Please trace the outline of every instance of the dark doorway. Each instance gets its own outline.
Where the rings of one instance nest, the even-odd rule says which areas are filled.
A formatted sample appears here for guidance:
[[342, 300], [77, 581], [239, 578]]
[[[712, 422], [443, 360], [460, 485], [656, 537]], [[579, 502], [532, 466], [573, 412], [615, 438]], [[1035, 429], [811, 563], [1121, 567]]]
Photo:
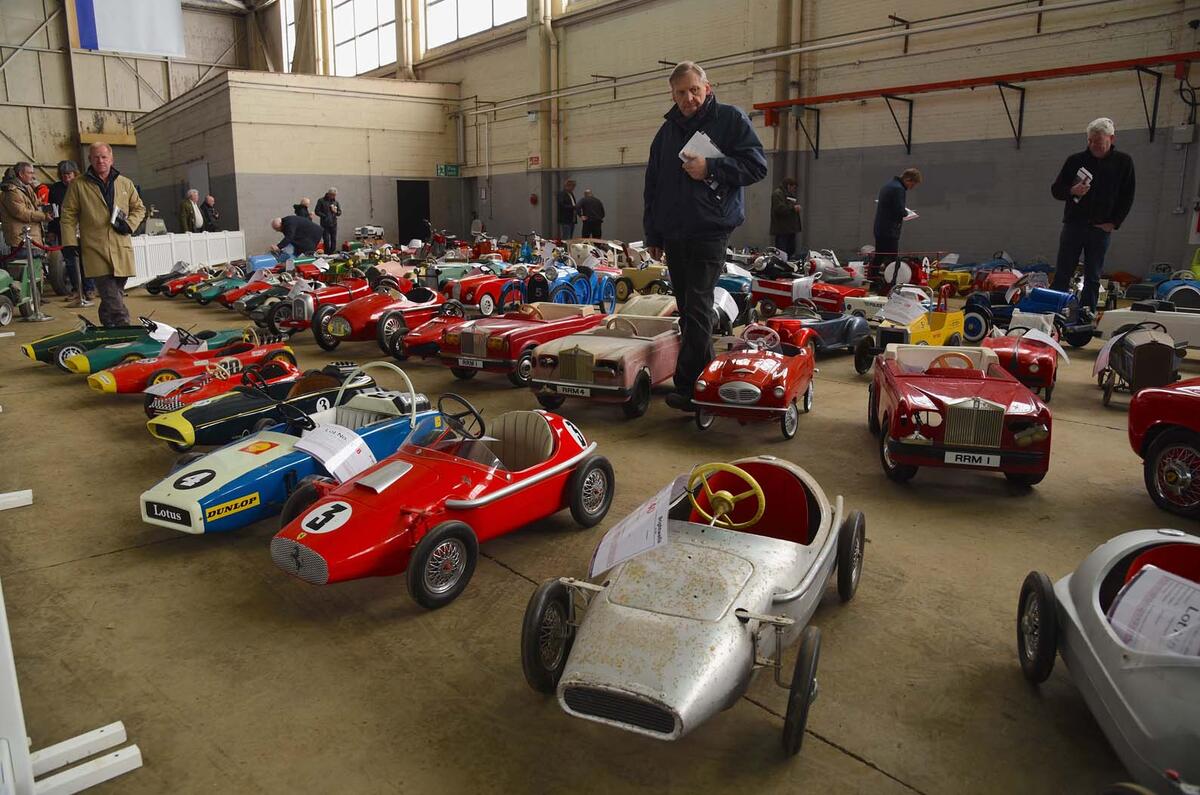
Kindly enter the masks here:
[[429, 182], [424, 180], [397, 180], [397, 223], [395, 240], [402, 244], [414, 239], [427, 239], [429, 232], [425, 222], [430, 213], [430, 191]]

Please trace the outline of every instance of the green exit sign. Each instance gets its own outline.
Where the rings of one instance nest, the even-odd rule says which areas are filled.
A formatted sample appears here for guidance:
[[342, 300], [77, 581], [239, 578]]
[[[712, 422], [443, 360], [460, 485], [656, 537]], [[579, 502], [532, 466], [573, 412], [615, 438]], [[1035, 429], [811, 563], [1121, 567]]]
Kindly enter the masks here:
[[440, 177], [460, 177], [460, 168], [458, 164], [445, 163], [445, 164], [436, 164], [436, 175]]

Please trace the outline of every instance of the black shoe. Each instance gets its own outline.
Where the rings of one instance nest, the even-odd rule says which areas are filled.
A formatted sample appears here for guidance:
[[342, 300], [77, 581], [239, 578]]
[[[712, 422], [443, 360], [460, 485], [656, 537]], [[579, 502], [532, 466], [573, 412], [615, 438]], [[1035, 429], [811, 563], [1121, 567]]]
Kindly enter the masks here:
[[696, 409], [695, 405], [689, 395], [681, 392], [674, 391], [667, 394], [665, 401], [668, 406], [674, 409], [690, 412], [694, 412]]

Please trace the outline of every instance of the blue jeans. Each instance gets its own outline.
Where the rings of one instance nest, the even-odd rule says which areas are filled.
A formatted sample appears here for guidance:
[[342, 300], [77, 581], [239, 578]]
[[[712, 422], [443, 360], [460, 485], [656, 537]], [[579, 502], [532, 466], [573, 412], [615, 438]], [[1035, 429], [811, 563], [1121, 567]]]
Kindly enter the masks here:
[[567, 240], [574, 237], [575, 224], [559, 223], [560, 239], [562, 240]]
[[1064, 223], [1061, 232], [1054, 279], [1052, 288], [1061, 291], [1069, 291], [1077, 263], [1082, 255], [1084, 270], [1084, 283], [1080, 301], [1081, 306], [1094, 310], [1097, 304], [1100, 279], [1105, 257], [1112, 234], [1090, 224]]

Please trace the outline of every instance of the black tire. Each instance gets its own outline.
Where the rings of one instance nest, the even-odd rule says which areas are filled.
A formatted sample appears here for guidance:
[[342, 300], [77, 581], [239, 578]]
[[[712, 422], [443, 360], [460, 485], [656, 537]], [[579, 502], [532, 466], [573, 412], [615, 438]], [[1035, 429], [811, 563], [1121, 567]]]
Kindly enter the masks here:
[[575, 628], [571, 623], [571, 602], [568, 588], [555, 578], [540, 584], [530, 599], [523, 618], [521, 638], [522, 665], [526, 681], [533, 690], [547, 694], [554, 694], [566, 664], [575, 637]]
[[534, 366], [533, 354], [534, 348], [530, 347], [521, 353], [516, 362], [513, 370], [508, 373], [508, 378], [514, 387], [525, 387], [529, 386]]
[[765, 319], [772, 317], [777, 313], [778, 309], [777, 305], [770, 298], [763, 298], [758, 305], [757, 310], [760, 316]]
[[297, 487], [287, 498], [280, 515], [280, 529], [282, 529], [304, 513], [320, 496], [315, 484], [319, 478], [311, 475], [301, 480]]
[[882, 432], [878, 416], [878, 401], [874, 387], [874, 382], [868, 386], [868, 428], [871, 434], [878, 435]]
[[1063, 338], [1072, 349], [1079, 349], [1087, 346], [1094, 337], [1090, 329], [1085, 331], [1078, 331], [1062, 335]]
[[213, 299], [212, 297], [198, 295], [196, 298], [196, 302], [201, 306], [205, 306], [211, 303]]
[[648, 283], [645, 288], [645, 293], [651, 295], [664, 295], [671, 294], [671, 287], [665, 280], [657, 279]]
[[555, 411], [559, 409], [565, 401], [565, 397], [560, 395], [552, 394], [537, 394], [536, 399], [540, 406], [549, 411]]
[[51, 287], [57, 296], [69, 296], [71, 292], [70, 283], [67, 276], [67, 267], [61, 251], [48, 252], [46, 265], [47, 277]]
[[585, 528], [593, 527], [602, 520], [610, 508], [615, 488], [613, 469], [607, 458], [594, 453], [577, 466], [570, 479], [568, 489], [570, 511], [575, 522]]
[[699, 430], [706, 430], [712, 426], [715, 420], [715, 416], [712, 412], [702, 408], [697, 408], [694, 414], [694, 420], [696, 425]]
[[[478, 542], [472, 529], [464, 523], [456, 521], [447, 521], [438, 525], [423, 537], [412, 553], [407, 570], [407, 582], [409, 593], [418, 604], [428, 609], [436, 609], [452, 602], [465, 588], [470, 580], [476, 565], [478, 554]], [[444, 580], [439, 573], [445, 573], [449, 578]], [[445, 568], [446, 564], [452, 567], [448, 572]]]
[[326, 351], [333, 351], [340, 345], [341, 339], [333, 336], [328, 329], [332, 317], [337, 311], [338, 307], [329, 304], [318, 307], [311, 324], [311, 331], [314, 338], [319, 347]]
[[837, 591], [842, 602], [848, 602], [854, 597], [859, 583], [865, 554], [866, 528], [865, 517], [861, 511], [853, 511], [842, 523], [839, 532], [837, 555]]
[[1043, 388], [1043, 401], [1048, 404], [1051, 400], [1054, 389], [1054, 384], [1052, 384]]
[[[1165, 473], [1161, 483], [1158, 472], [1161, 458], [1167, 453], [1173, 450], [1189, 451], [1193, 461], [1200, 456], [1200, 435], [1182, 428], [1172, 428], [1163, 432], [1155, 438], [1146, 451], [1143, 468], [1145, 486], [1154, 503], [1161, 509], [1192, 519], [1200, 519], [1200, 499], [1190, 505], [1171, 501], [1165, 493], [1172, 485], [1168, 480], [1169, 474]], [[1200, 471], [1190, 475], [1190, 479], [1185, 482], [1187, 486], [1200, 480]]]
[[279, 421], [271, 417], [264, 417], [255, 422], [252, 429], [252, 433], [259, 433], [273, 427], [279, 423]]
[[1033, 684], [1040, 684], [1049, 677], [1055, 664], [1057, 651], [1057, 604], [1051, 581], [1045, 573], [1034, 571], [1028, 574], [1022, 585], [1017, 610], [1017, 645], [1019, 661], [1025, 678]]
[[510, 311], [510, 307], [518, 307], [524, 303], [524, 291], [523, 284], [517, 281], [513, 281], [506, 284], [501, 291], [499, 304], [501, 312], [505, 312]]
[[782, 436], [786, 440], [790, 440], [795, 437], [797, 431], [800, 411], [797, 401], [793, 399], [785, 411], [780, 417], [780, 428]]
[[970, 344], [978, 344], [985, 338], [992, 328], [992, 315], [989, 309], [976, 305], [969, 305], [964, 310], [964, 327], [963, 338]]
[[402, 311], [390, 311], [381, 316], [378, 322], [376, 330], [377, 342], [383, 354], [392, 354], [392, 349], [391, 343], [393, 336], [407, 328]]
[[571, 285], [566, 283], [555, 286], [550, 292], [549, 299], [552, 303], [573, 304], [577, 302], [577, 296]]
[[1009, 482], [1022, 487], [1031, 487], [1041, 482], [1044, 478], [1046, 473], [1019, 473], [1005, 472], [1005, 477]]
[[270, 307], [266, 314], [265, 319], [266, 327], [273, 335], [282, 337], [286, 336], [290, 333], [290, 329], [286, 329], [278, 324], [284, 320], [288, 320], [292, 318], [292, 307], [290, 302], [281, 300]]
[[14, 302], [6, 295], [0, 295], [0, 327], [9, 325], [12, 321], [14, 316]]
[[147, 282], [146, 282], [144, 286], [147, 293], [152, 296], [160, 294], [162, 282], [157, 279], [153, 279]]
[[732, 336], [734, 328], [733, 323], [723, 312], [718, 312], [719, 318], [718, 317], [717, 331], [722, 336]]
[[616, 280], [615, 285], [616, 293], [618, 302], [623, 303], [627, 301], [636, 292], [632, 280], [627, 277], [621, 277]]
[[962, 335], [956, 332], [949, 337], [945, 345], [952, 347], [956, 347], [962, 345]]
[[632, 392], [628, 400], [621, 404], [623, 413], [628, 420], [643, 416], [649, 408], [651, 393], [651, 386], [648, 374], [644, 370], [636, 376]]
[[168, 474], [172, 474], [181, 470], [203, 457], [206, 453], [199, 451], [195, 451], [185, 453], [177, 458], [172, 464], [169, 470]]
[[28, 300], [18, 304], [17, 306], [19, 314], [23, 319], [27, 319], [33, 316], [32, 300]]
[[874, 359], [873, 349], [873, 341], [871, 335], [866, 335], [858, 340], [855, 346], [854, 353], [854, 366], [855, 370], [859, 375], [866, 374], [872, 367]]
[[1117, 376], [1115, 372], [1109, 369], [1106, 374], [1103, 388], [1104, 389], [1102, 403], [1105, 407], [1109, 405], [1113, 394], [1116, 389], [1117, 381]]
[[472, 368], [452, 367], [450, 369], [452, 373], [457, 379], [464, 380], [469, 380], [475, 377], [478, 372], [478, 370]]
[[388, 353], [396, 360], [402, 362], [406, 361], [410, 358], [408, 353], [404, 349], [404, 340], [406, 335], [396, 334], [388, 341]]
[[819, 628], [809, 625], [804, 631], [793, 674], [782, 737], [784, 753], [789, 757], [796, 755], [801, 748], [809, 710], [817, 692], [816, 673], [819, 658], [821, 635]]
[[66, 365], [66, 360], [72, 356], [86, 353], [83, 347], [74, 343], [70, 343], [56, 349], [53, 354], [53, 360], [57, 368], [65, 372], [70, 372]]
[[881, 466], [886, 476], [891, 480], [898, 483], [904, 483], [912, 479], [917, 473], [919, 467], [911, 465], [894, 463], [889, 461], [886, 446], [889, 440], [890, 424], [890, 418], [886, 416], [881, 424], [879, 451]]

